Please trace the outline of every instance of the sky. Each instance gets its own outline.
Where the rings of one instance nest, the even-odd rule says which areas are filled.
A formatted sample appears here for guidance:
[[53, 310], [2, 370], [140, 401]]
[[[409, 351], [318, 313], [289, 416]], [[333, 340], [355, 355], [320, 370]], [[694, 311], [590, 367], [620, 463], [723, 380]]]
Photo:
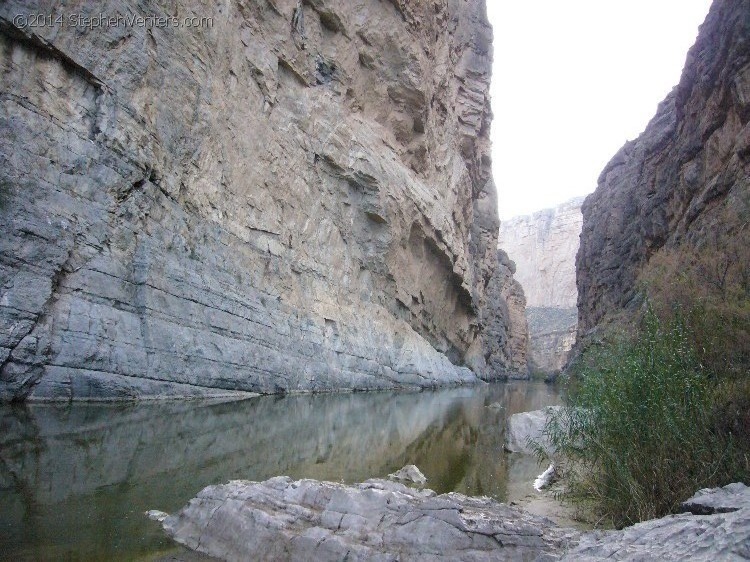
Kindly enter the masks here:
[[500, 218], [506, 219], [557, 205], [574, 197], [592, 192], [602, 169], [626, 141], [637, 137], [654, 115], [658, 104], [679, 81], [686, 56], [709, 9], [710, 0], [487, 0], [488, 15], [494, 29], [494, 59], [491, 91], [493, 112], [492, 137], [493, 173], [498, 190]]

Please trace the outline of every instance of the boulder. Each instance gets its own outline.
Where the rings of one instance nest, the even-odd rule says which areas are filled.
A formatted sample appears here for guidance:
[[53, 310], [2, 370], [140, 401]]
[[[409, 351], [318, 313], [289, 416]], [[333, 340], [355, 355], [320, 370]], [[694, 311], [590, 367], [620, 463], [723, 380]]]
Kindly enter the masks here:
[[391, 480], [406, 482], [410, 482], [422, 486], [426, 485], [427, 479], [423, 473], [414, 465], [407, 465], [395, 473], [388, 475]]
[[[658, 560], [665, 561], [689, 560], [694, 561], [747, 560], [750, 556], [750, 488], [741, 483], [734, 483], [721, 488], [703, 489], [681, 505], [688, 512], [643, 522], [619, 531], [585, 534], [577, 547], [561, 559], [571, 562], [582, 562], [603, 560], [634, 561]], [[712, 515], [694, 515], [694, 513], [708, 514]]]
[[732, 512], [744, 508], [750, 508], [750, 488], [742, 483], [733, 483], [721, 488], [702, 489], [690, 498], [681, 504], [681, 511], [688, 512], [698, 515], [703, 515]]
[[604, 560], [629, 561], [688, 561], [747, 560], [750, 556], [750, 509], [745, 508], [734, 512], [709, 515], [694, 515], [686, 513], [643, 522], [619, 531], [603, 533], [589, 533], [584, 535], [579, 545], [560, 560], [567, 562], [591, 562]]
[[548, 419], [552, 413], [559, 410], [559, 405], [538, 410], [514, 414], [509, 418], [506, 426], [505, 443], [505, 449], [509, 452], [531, 454], [535, 452], [530, 445], [530, 441], [532, 440], [542, 445], [548, 454], [552, 454], [554, 451], [549, 439], [544, 435], [543, 431]]
[[556, 527], [552, 522], [487, 498], [473, 498], [455, 493], [436, 495], [432, 490], [418, 490], [385, 480], [371, 480], [352, 486], [335, 483], [277, 477], [263, 482], [235, 481], [205, 488], [181, 510], [164, 521], [163, 526], [168, 535], [189, 548], [226, 560], [309, 560], [324, 561], [389, 560], [412, 561], [553, 560], [578, 539], [578, 531]]

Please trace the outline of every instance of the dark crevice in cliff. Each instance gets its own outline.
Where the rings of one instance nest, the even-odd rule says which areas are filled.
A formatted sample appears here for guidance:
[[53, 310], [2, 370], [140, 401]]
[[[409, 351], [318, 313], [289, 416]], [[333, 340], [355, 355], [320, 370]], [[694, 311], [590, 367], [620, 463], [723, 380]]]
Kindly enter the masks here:
[[80, 75], [91, 84], [103, 90], [107, 89], [105, 83], [97, 77], [89, 70], [77, 62], [67, 54], [45, 39], [36, 34], [17, 27], [5, 18], [0, 15], [0, 32], [20, 43], [32, 50], [42, 57], [56, 59], [69, 71]]
[[[49, 359], [50, 350], [49, 345], [49, 333], [43, 333], [52, 329], [53, 319], [51, 315], [64, 279], [71, 271], [71, 264], [75, 250], [74, 240], [68, 248], [66, 257], [54, 270], [51, 279], [49, 294], [46, 300], [32, 316], [32, 321], [25, 330], [17, 335], [18, 340], [15, 345], [11, 347], [8, 356], [0, 365], [0, 379], [5, 380], [13, 380], [16, 387], [13, 401], [23, 401], [39, 383], [43, 375], [43, 366]], [[37, 331], [38, 327], [42, 326], [48, 322], [47, 331]], [[18, 349], [23, 352], [17, 354]]]

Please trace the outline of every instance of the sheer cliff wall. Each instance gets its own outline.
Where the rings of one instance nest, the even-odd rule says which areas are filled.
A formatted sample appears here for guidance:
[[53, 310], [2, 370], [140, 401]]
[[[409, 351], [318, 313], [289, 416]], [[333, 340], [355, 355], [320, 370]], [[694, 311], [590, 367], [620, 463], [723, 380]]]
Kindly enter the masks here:
[[575, 259], [578, 248], [582, 222], [581, 208], [584, 198], [573, 199], [555, 207], [539, 211], [528, 215], [518, 216], [501, 222], [499, 236], [499, 244], [516, 263], [516, 272], [514, 276], [522, 286], [527, 300], [527, 306], [533, 308], [575, 308], [577, 301]]
[[501, 296], [510, 277], [497, 261], [497, 208], [489, 154], [491, 34], [483, 0], [422, 2], [363, 0], [352, 2], [271, 0], [214, 2], [191, 0], [165, 5], [147, 0], [108, 0], [61, 8], [57, 2], [9, 1], [0, 5], [0, 222], [4, 236], [0, 242], [0, 398], [5, 399], [105, 399], [312, 390], [426, 387], [516, 376], [523, 361], [513, 356], [507, 312]]
[[619, 316], [627, 315], [638, 307], [637, 279], [640, 271], [656, 251], [689, 243], [696, 245], [718, 231], [728, 232], [727, 210], [747, 202], [750, 190], [750, 0], [715, 0], [694, 44], [689, 52], [680, 82], [660, 105], [655, 116], [638, 139], [625, 144], [604, 169], [595, 192], [586, 199], [583, 208], [583, 227], [577, 261], [577, 276], [579, 317], [578, 336], [584, 336]]

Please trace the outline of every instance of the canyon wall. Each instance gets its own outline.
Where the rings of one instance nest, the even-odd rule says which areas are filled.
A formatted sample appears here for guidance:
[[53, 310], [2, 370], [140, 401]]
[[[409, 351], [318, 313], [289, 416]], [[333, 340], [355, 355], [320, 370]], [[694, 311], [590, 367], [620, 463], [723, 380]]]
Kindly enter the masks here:
[[534, 372], [546, 374], [557, 374], [566, 366], [572, 350], [576, 342], [578, 313], [576, 308], [539, 307], [537, 308], [528, 308], [526, 312], [529, 334], [529, 368]]
[[491, 33], [483, 0], [391, 1], [264, 0], [245, 2], [190, 0], [165, 6], [146, 0], [79, 2], [74, 9], [39, 0], [4, 2], [0, 7], [0, 222], [4, 235], [0, 241], [0, 398], [7, 400], [109, 399], [256, 392], [429, 387], [522, 375], [524, 358], [513, 357], [504, 293], [510, 276], [497, 260], [497, 204], [489, 157]]
[[529, 345], [529, 366], [532, 370], [547, 373], [556, 373], [564, 367], [576, 339], [577, 313], [576, 305], [577, 297], [575, 261], [582, 224], [581, 205], [584, 198], [575, 198], [554, 208], [542, 210], [529, 215], [515, 217], [501, 222], [498, 244], [515, 263], [515, 277], [522, 287], [525, 295]]
[[581, 208], [584, 198], [578, 197], [552, 208], [502, 221], [500, 227], [498, 243], [509, 255], [516, 265], [515, 279], [522, 285], [527, 301], [527, 306], [533, 308], [575, 308], [577, 301], [575, 259], [578, 248], [582, 222]]
[[657, 250], [690, 244], [697, 245], [716, 233], [732, 228], [725, 220], [728, 211], [748, 204], [750, 190], [750, 0], [715, 0], [696, 42], [689, 52], [680, 82], [659, 106], [656, 114], [639, 138], [625, 144], [604, 169], [595, 192], [583, 204], [583, 227], [577, 261], [579, 325], [577, 334], [581, 337], [638, 307], [637, 282], [639, 272]]

